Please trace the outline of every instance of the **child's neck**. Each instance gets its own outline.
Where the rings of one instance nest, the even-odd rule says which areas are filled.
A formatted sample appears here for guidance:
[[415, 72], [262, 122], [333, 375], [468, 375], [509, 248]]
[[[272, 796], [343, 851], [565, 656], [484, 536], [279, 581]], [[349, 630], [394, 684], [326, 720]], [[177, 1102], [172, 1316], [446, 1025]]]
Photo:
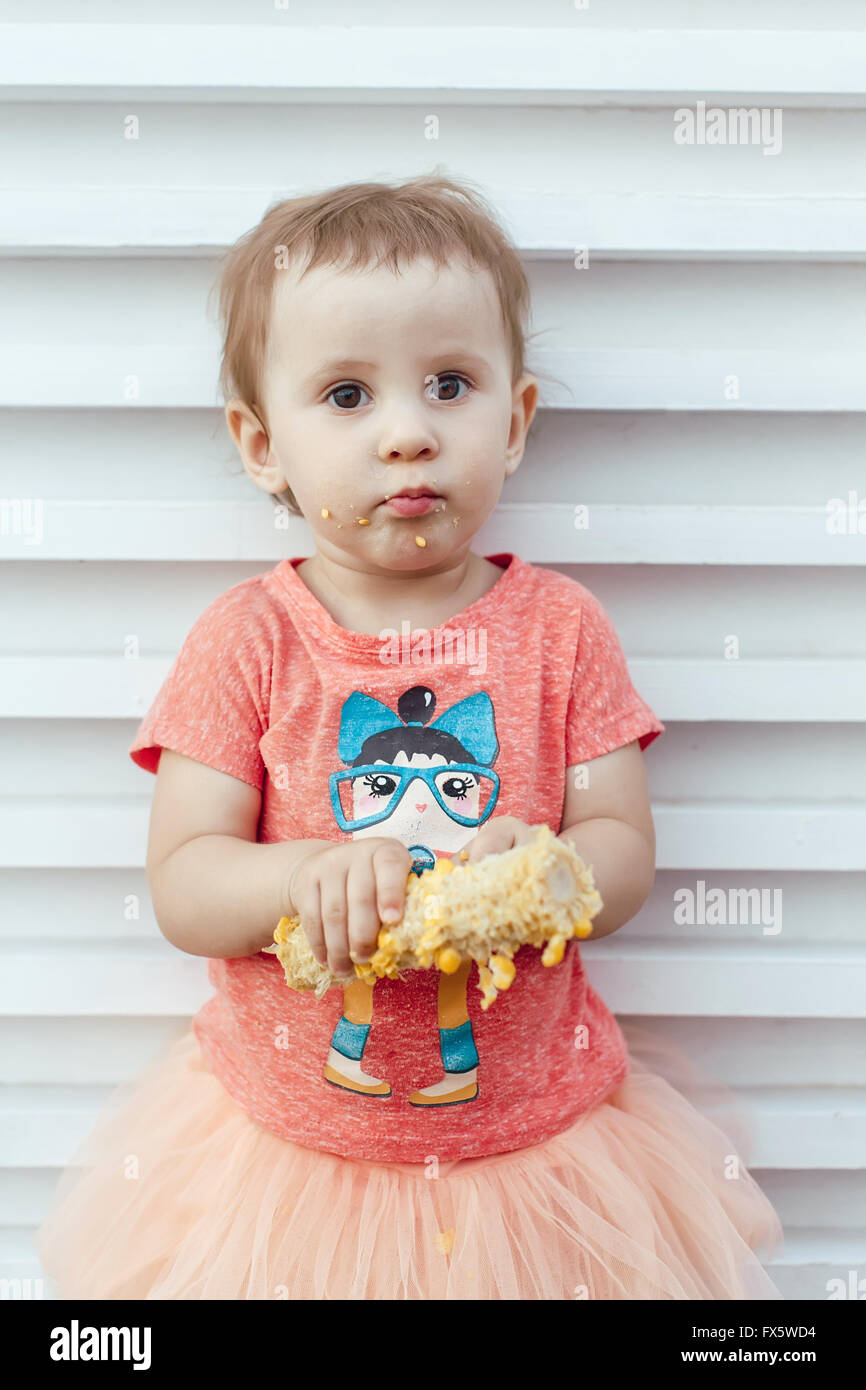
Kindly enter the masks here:
[[482, 597], [502, 576], [502, 568], [471, 552], [455, 559], [454, 563], [433, 574], [420, 575], [408, 573], [370, 574], [318, 552], [296, 567], [296, 573], [338, 624], [346, 630], [377, 634], [385, 627], [398, 627], [406, 619], [412, 629], [437, 627]]

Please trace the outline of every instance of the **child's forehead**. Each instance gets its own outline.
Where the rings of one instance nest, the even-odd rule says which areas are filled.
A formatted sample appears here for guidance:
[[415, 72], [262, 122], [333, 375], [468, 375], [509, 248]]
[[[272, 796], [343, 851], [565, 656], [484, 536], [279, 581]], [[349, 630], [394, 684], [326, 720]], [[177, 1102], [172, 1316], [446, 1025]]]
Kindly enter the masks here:
[[435, 335], [449, 339], [449, 346], [489, 347], [491, 334], [502, 330], [500, 308], [492, 275], [486, 268], [465, 264], [460, 260], [438, 267], [431, 261], [420, 259], [405, 263], [397, 272], [386, 264], [349, 269], [329, 264], [315, 265], [304, 276], [297, 264], [277, 272], [270, 325], [272, 346], [280, 354], [310, 348], [304, 337], [314, 331], [319, 343], [340, 343], [353, 333], [366, 341], [378, 331], [384, 336], [422, 324], [428, 344]]

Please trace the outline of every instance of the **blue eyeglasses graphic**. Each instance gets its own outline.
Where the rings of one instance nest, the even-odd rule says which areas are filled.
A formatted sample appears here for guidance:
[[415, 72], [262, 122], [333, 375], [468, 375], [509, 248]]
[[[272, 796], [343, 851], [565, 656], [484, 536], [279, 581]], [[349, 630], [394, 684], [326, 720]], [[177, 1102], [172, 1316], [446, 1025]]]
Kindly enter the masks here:
[[[346, 831], [357, 831], [388, 818], [396, 809], [410, 782], [420, 778], [430, 788], [438, 803], [450, 819], [467, 826], [480, 826], [491, 814], [498, 798], [499, 776], [488, 767], [470, 763], [453, 763], [420, 768], [381, 763], [373, 763], [330, 774], [329, 783], [332, 809], [340, 828]], [[382, 790], [384, 805], [382, 811], [351, 821], [344, 812], [340, 797], [340, 785], [366, 775], [382, 777], [386, 782], [394, 779], [397, 785], [389, 790], [386, 785]], [[481, 786], [483, 781], [492, 785], [490, 797], [481, 814], [473, 817], [462, 816], [442, 798], [446, 783], [453, 775], [471, 772]], [[451, 793], [452, 798], [459, 793]]]

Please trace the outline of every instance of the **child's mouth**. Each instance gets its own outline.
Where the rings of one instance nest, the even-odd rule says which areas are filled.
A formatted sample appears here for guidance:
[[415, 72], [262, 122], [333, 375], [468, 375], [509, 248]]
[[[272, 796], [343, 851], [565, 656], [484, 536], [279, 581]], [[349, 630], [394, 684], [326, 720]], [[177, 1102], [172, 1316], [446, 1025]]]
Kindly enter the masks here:
[[424, 494], [416, 497], [401, 495], [384, 500], [383, 505], [397, 514], [403, 516], [415, 516], [424, 514], [433, 509], [443, 500], [440, 496]]

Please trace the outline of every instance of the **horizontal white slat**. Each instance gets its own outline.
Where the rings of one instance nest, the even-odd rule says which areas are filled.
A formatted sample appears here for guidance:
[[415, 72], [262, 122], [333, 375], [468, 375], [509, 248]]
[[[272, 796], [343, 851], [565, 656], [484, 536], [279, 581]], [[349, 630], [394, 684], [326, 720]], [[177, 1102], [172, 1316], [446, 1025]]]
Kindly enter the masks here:
[[666, 657], [655, 659], [634, 656], [628, 663], [636, 688], [664, 722], [678, 720], [698, 722], [707, 720], [826, 721], [860, 721], [866, 718], [866, 662], [839, 659], [815, 660], [784, 659], [769, 661], [742, 659], [735, 661]]
[[76, 1146], [90, 1131], [111, 1093], [111, 1087], [73, 1086], [6, 1087], [0, 1094], [0, 1168], [52, 1168], [68, 1163]]
[[[866, 948], [795, 947], [785, 944], [722, 947], [697, 943], [679, 949], [667, 943], [639, 945], [632, 938], [596, 957], [588, 946], [583, 957], [590, 982], [613, 1011], [639, 1016], [694, 1014], [734, 1017], [839, 1018], [862, 1016], [866, 1010]], [[117, 942], [56, 952], [39, 940], [23, 954], [13, 945], [1, 949], [0, 1012], [9, 1017], [127, 1015], [181, 1017], [195, 1013], [210, 995], [203, 958], [175, 951], [165, 943]]]
[[[866, 1056], [866, 1017], [835, 1019], [738, 1018], [734, 1020], [711, 1016], [684, 1015], [679, 1017], [635, 1018], [621, 1012], [617, 1018], [629, 1043], [630, 1052], [641, 1054], [648, 1036], [655, 1053], [650, 1062], [651, 1069], [659, 1072], [658, 1044], [670, 1044], [706, 1074], [737, 1092], [753, 1086], [786, 1087], [865, 1086], [864, 1063]], [[49, 1046], [53, 1035], [46, 1033], [44, 1044], [35, 1037], [36, 1022], [26, 1025], [39, 1063], [40, 1050]], [[72, 1024], [64, 1020], [57, 1020], [55, 1038], [65, 1035]], [[29, 1080], [31, 1076], [17, 1072], [14, 1079]], [[45, 1066], [37, 1075], [53, 1075]]]
[[[740, 32], [745, 41], [751, 31], [812, 28], [811, 20], [820, 19], [819, 30], [857, 30], [866, 27], [860, 0], [824, 0], [818, 13], [811, 0], [764, 0], [756, 7], [753, 0], [687, 0], [656, 0], [652, 10], [653, 27], [686, 31], [716, 29]], [[264, 44], [273, 30], [304, 29], [318, 17], [319, 0], [295, 0], [289, 5], [250, 5], [249, 0], [208, 0], [206, 21], [202, 21], [201, 0], [148, 0], [147, 17], [148, 24], [185, 24], [256, 25]], [[606, 4], [574, 3], [574, 14], [564, 12], [561, 0], [534, 0], [531, 16], [532, 28], [557, 31], [565, 25], [580, 29], [622, 30], [639, 29], [647, 17], [645, 0], [617, 0]], [[495, 34], [499, 28], [519, 27], [527, 18], [526, 0], [498, 0], [494, 9], [483, 0], [437, 0], [435, 22], [457, 31], [485, 22]], [[70, 6], [70, 0], [39, 0], [38, 23], [58, 22], [83, 24], [106, 23], [137, 26], [142, 13], [131, 7], [118, 7], [116, 0], [90, 0]], [[406, 5], [403, 0], [366, 0], [362, 13], [367, 26], [399, 25], [422, 30], [431, 22], [431, 11]], [[352, 26], [358, 22], [357, 0], [329, 0], [327, 18], [331, 25]], [[30, 0], [3, 0], [6, 22], [35, 20]]]
[[785, 869], [866, 869], [866, 808], [857, 803], [793, 805], [781, 802], [760, 805], [747, 802], [716, 805], [711, 803], [684, 805], [653, 804], [653, 813], [657, 834], [657, 865], [661, 868], [685, 868], [698, 865], [706, 869], [762, 869], [770, 867]]
[[[755, 1131], [750, 1168], [829, 1168], [863, 1169], [866, 1160], [866, 1091], [854, 1088], [782, 1088], [742, 1092], [741, 1100]], [[89, 1133], [110, 1092], [108, 1088], [81, 1086], [57, 1087], [10, 1087], [0, 1094], [0, 1168], [55, 1168], [69, 1161], [75, 1147]]]
[[0, 26], [0, 84], [6, 99], [44, 99], [47, 92], [92, 101], [134, 96], [135, 100], [300, 100], [313, 90], [332, 100], [401, 102], [435, 97], [437, 102], [507, 100], [525, 103], [669, 103], [693, 94], [706, 98], [743, 95], [810, 104], [862, 104], [866, 91], [866, 34], [857, 31], [755, 30], [604, 29], [461, 26], [458, 41], [450, 26], [400, 27], [313, 26], [262, 30], [258, 25], [92, 24], [10, 24]]
[[105, 719], [143, 717], [173, 662], [171, 657], [124, 660], [118, 657], [0, 657], [0, 717], [91, 718]]
[[[553, 193], [545, 189], [522, 192], [492, 187], [487, 192], [507, 222], [517, 247], [524, 255], [573, 259], [576, 248], [586, 246], [592, 259], [759, 259], [860, 260], [866, 257], [866, 198], [855, 193], [845, 197], [805, 193], [801, 196], [705, 195], [674, 193]], [[0, 253], [65, 255], [84, 252], [167, 253], [210, 256], [222, 251], [259, 220], [275, 197], [273, 188], [88, 186], [7, 186], [1, 189], [6, 211], [0, 230]], [[281, 190], [281, 197], [299, 196], [308, 190], [293, 186]]]
[[[866, 870], [866, 808], [858, 803], [732, 803], [652, 804], [657, 836], [657, 866], [661, 869], [736, 869]], [[29, 797], [0, 801], [0, 867], [82, 868], [87, 867], [139, 867], [144, 860], [150, 803], [138, 798], [67, 797], [54, 799]]]
[[804, 1227], [822, 1228], [840, 1234], [854, 1229], [866, 1232], [866, 1166], [856, 1170], [799, 1169], [795, 1170], [761, 1169], [755, 1173], [756, 1179], [776, 1210], [784, 1228], [791, 1230]]
[[[589, 505], [586, 529], [575, 529], [575, 504], [506, 503], [498, 506], [479, 534], [479, 544], [497, 549], [519, 551], [522, 544], [551, 564], [592, 563], [775, 564], [830, 564], [866, 563], [866, 516], [864, 512], [862, 534], [829, 534], [827, 506], [657, 506]], [[860, 524], [856, 505], [851, 513], [856, 527]]]
[[860, 1282], [866, 1261], [866, 1229], [854, 1229], [846, 1233], [827, 1233], [823, 1228], [804, 1230], [797, 1228], [786, 1234], [785, 1252], [764, 1267], [786, 1301], [826, 1301], [832, 1293], [838, 1299], [840, 1286], [846, 1291], [842, 1296], [848, 1299], [863, 1297]]
[[858, 1017], [866, 1013], [866, 947], [833, 949], [784, 946], [726, 947], [695, 942], [678, 949], [667, 943], [635, 944], [634, 937], [597, 956], [588, 946], [583, 954], [590, 983], [614, 1012], [636, 1015], [681, 1014], [790, 1017]]
[[[725, 350], [624, 348], [538, 350], [533, 353], [533, 368], [545, 374], [543, 404], [547, 409], [767, 411], [866, 411], [866, 352], [815, 350], [809, 354], [740, 347]], [[53, 345], [6, 341], [0, 345], [0, 406], [59, 407], [217, 407], [215, 364], [209, 354], [195, 355], [189, 347], [127, 343], [110, 346], [77, 344], [74, 353]], [[726, 383], [730, 377], [738, 378], [738, 397], [726, 399]], [[135, 377], [134, 389], [126, 384]]]
[[[634, 685], [663, 721], [746, 721], [863, 722], [866, 718], [866, 660], [842, 659], [721, 660], [673, 657], [655, 659], [636, 657], [628, 661]], [[136, 660], [105, 656], [45, 656], [0, 657], [0, 718], [121, 719], [143, 717], [169, 671], [174, 657], [142, 657]]]
[[[194, 1014], [213, 992], [206, 979], [206, 959], [174, 950], [164, 940], [149, 947], [142, 943], [129, 944], [120, 939], [106, 947], [86, 949], [80, 946], [62, 958], [37, 941], [26, 954], [17, 954], [13, 948], [0, 951], [4, 979], [0, 980], [0, 1012], [8, 1017], [26, 1017], [36, 1012], [56, 1016], [111, 1016], [135, 1014], [152, 1017], [179, 1018]], [[26, 983], [28, 972], [38, 975], [38, 989], [35, 993]]]
[[866, 1164], [866, 1093], [863, 1089], [827, 1086], [814, 1088], [756, 1087], [743, 1091], [742, 1097], [753, 1125], [752, 1167], [783, 1167], [792, 1169], [833, 1168], [862, 1169]]
[[[593, 504], [579, 512], [577, 503], [501, 503], [477, 534], [476, 545], [482, 552], [511, 551], [544, 558], [547, 564], [590, 563], [824, 565], [866, 564], [866, 512], [844, 497], [838, 510], [828, 511], [828, 506], [666, 505]], [[36, 560], [279, 560], [287, 554], [312, 553], [311, 536], [305, 521], [253, 498], [248, 502], [97, 499], [0, 498], [0, 558]], [[354, 526], [356, 513], [334, 504], [334, 525]], [[440, 522], [417, 520], [419, 531]]]

